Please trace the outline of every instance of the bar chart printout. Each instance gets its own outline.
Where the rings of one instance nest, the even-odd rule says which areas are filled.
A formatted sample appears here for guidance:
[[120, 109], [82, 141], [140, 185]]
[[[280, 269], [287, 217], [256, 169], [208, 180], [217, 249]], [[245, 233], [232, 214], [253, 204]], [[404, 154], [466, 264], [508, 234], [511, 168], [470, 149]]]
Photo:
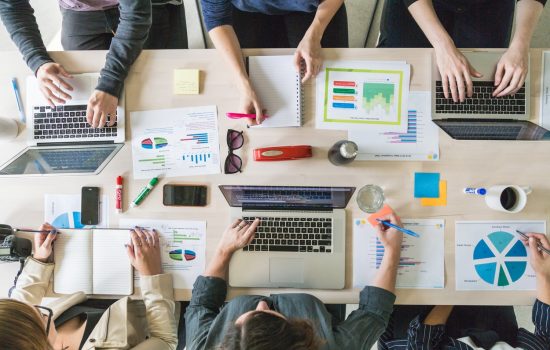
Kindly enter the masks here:
[[[403, 226], [419, 234], [419, 238], [404, 235], [397, 279], [397, 288], [439, 289], [444, 287], [444, 220], [436, 219], [404, 219]], [[354, 287], [360, 288], [371, 283], [382, 261], [384, 254], [384, 247], [378, 239], [374, 228], [363, 217], [353, 220], [353, 283]]]

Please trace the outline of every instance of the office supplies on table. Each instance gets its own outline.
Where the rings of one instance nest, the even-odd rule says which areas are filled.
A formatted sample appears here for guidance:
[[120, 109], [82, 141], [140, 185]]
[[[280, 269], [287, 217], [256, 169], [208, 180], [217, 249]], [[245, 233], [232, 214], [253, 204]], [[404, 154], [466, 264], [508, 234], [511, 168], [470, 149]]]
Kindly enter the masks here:
[[116, 179], [115, 196], [115, 206], [116, 212], [120, 214], [123, 210], [122, 206], [123, 206], [122, 202], [123, 198], [123, 177], [119, 175]]
[[377, 220], [379, 218], [383, 218], [394, 213], [393, 209], [387, 204], [384, 204], [382, 208], [379, 210], [371, 214], [367, 217], [367, 221], [371, 224], [372, 227], [376, 227], [379, 224]]
[[234, 174], [242, 171], [242, 158], [233, 152], [241, 148], [244, 144], [244, 140], [243, 131], [239, 131], [231, 129], [228, 129], [226, 137], [227, 140], [228, 152], [224, 165], [224, 174]]
[[358, 192], [356, 199], [358, 206], [363, 212], [372, 214], [380, 211], [383, 207], [385, 199], [383, 189], [379, 186], [373, 184], [369, 184], [362, 187]]
[[546, 221], [538, 220], [526, 220], [522, 221], [455, 221], [455, 284], [457, 290], [536, 290], [536, 278], [535, 273], [529, 263], [528, 250], [516, 234], [516, 230], [531, 232], [546, 232]]
[[[159, 235], [162, 269], [164, 273], [171, 273], [173, 281], [173, 287], [176, 289], [192, 289], [194, 283], [198, 276], [204, 272], [206, 265], [206, 233], [207, 221], [159, 220], [153, 220], [138, 218], [136, 219], [121, 219], [119, 224], [123, 226], [130, 227], [138, 226], [148, 229], [155, 229]], [[136, 271], [136, 277], [133, 283], [137, 283], [139, 277]]]
[[476, 70], [483, 74], [481, 78], [472, 77], [474, 95], [462, 103], [456, 103], [450, 98], [445, 98], [439, 72], [434, 74], [432, 100], [433, 110], [432, 119], [438, 126], [452, 138], [462, 140], [550, 140], [550, 131], [528, 121], [530, 115], [530, 71], [528, 71], [524, 86], [516, 94], [502, 97], [493, 97], [495, 68], [504, 51], [488, 51], [476, 50], [474, 51], [463, 51], [464, 56]]
[[413, 237], [420, 237], [420, 235], [415, 232], [404, 228], [394, 224], [386, 220], [382, 220], [378, 218], [378, 219], [375, 220], [377, 221], [385, 226], [396, 229], [397, 230], [403, 233]]
[[0, 224], [0, 262], [8, 262], [19, 261], [31, 255], [32, 251], [32, 244], [31, 240], [24, 238], [15, 236], [15, 232], [40, 232], [35, 230], [29, 230], [13, 228], [10, 225]]
[[472, 187], [466, 187], [468, 188], [464, 188], [464, 193], [469, 194], [473, 194], [483, 196], [487, 194], [487, 190], [486, 189], [482, 187], [478, 188]]
[[414, 180], [414, 198], [439, 198], [440, 194], [439, 191], [440, 173], [415, 173]]
[[[421, 289], [443, 289], [445, 284], [444, 257], [444, 233], [445, 229], [444, 220], [440, 219], [402, 219], [404, 228], [420, 233], [420, 237], [415, 238], [404, 235], [397, 277], [396, 287], [400, 289], [406, 288]], [[382, 261], [384, 251], [384, 247], [377, 237], [375, 229], [363, 218], [355, 218], [353, 222], [353, 287], [360, 288], [371, 284]]]
[[17, 137], [18, 133], [18, 126], [17, 122], [13, 119], [7, 118], [0, 118], [0, 142], [7, 142], [11, 141]]
[[296, 146], [278, 146], [258, 148], [253, 151], [254, 159], [256, 161], [274, 161], [293, 160], [312, 157], [312, 147], [308, 145], [298, 145]]
[[158, 183], [159, 181], [158, 177], [153, 177], [149, 182], [140, 192], [137, 197], [133, 200], [131, 204], [131, 208], [133, 208], [139, 205], [149, 194]]
[[529, 186], [507, 185], [499, 185], [488, 188], [487, 193], [485, 197], [485, 201], [488, 207], [495, 210], [510, 213], [518, 213], [527, 205], [527, 196], [533, 191]]
[[162, 175], [168, 177], [216, 174], [220, 173], [220, 154], [218, 130], [217, 110], [216, 106], [204, 106], [200, 107], [193, 107], [135, 112], [131, 112], [133, 173], [135, 179], [148, 179], [155, 176]]
[[133, 291], [133, 270], [128, 257], [125, 245], [130, 242], [130, 234], [128, 229], [104, 229], [72, 230], [64, 229], [56, 239], [54, 250], [54, 258], [56, 263], [54, 268], [53, 289], [54, 293], [68, 294], [82, 291], [87, 294], [104, 295], [131, 295]]
[[[231, 113], [226, 113], [226, 116], [231, 119], [239, 119], [243, 118], [256, 119], [256, 114], [244, 113], [235, 113], [229, 112]], [[266, 115], [263, 115], [264, 118], [268, 118], [270, 116]]]
[[199, 94], [200, 76], [200, 71], [197, 69], [174, 69], [174, 84], [173, 88], [174, 94], [193, 95]]
[[229, 268], [229, 285], [236, 287], [283, 287], [333, 289], [343, 289], [345, 280], [345, 209], [355, 189], [355, 187], [268, 186], [220, 185], [220, 189], [231, 208], [231, 222], [238, 218], [251, 222], [257, 217], [261, 220], [254, 239], [250, 245], [236, 252], [232, 257]]
[[542, 57], [542, 68], [541, 91], [541, 97], [540, 120], [541, 126], [546, 129], [550, 129], [550, 51], [544, 51]]
[[99, 217], [100, 221], [97, 225], [85, 226], [81, 221], [82, 214], [81, 209], [81, 193], [75, 195], [57, 194], [44, 194], [44, 222], [48, 222], [57, 229], [62, 229], [75, 228], [79, 229], [84, 228], [109, 228], [109, 200], [107, 195], [102, 195], [100, 198], [100, 213]]
[[404, 132], [399, 132], [393, 131], [389, 128], [385, 130], [367, 130], [352, 128], [348, 129], [348, 138], [358, 144], [359, 151], [356, 160], [418, 161], [439, 161], [439, 128], [431, 121], [431, 94], [427, 91], [411, 91], [409, 95], [407, 110], [407, 119], [408, 117], [407, 130]]
[[11, 83], [12, 81], [12, 86], [15, 96], [17, 106], [20, 117], [20, 122], [24, 124], [25, 122], [26, 124], [26, 118], [24, 110], [24, 108], [18, 84], [16, 78], [12, 78]]
[[81, 192], [81, 223], [84, 225], [97, 225], [100, 220], [99, 216], [100, 212], [100, 189], [97, 187], [82, 187]]
[[97, 84], [99, 77], [98, 73], [76, 75], [67, 81], [75, 90], [68, 92], [72, 97], [66, 104], [51, 107], [40, 92], [36, 78], [32, 76], [27, 78], [27, 95], [28, 147], [4, 164], [0, 170], [0, 175], [87, 175], [100, 173], [103, 169], [122, 147], [125, 140], [125, 127], [124, 94], [119, 100], [119, 105], [117, 109], [117, 123], [113, 126], [106, 126], [102, 128], [93, 128], [87, 123], [86, 116], [87, 103]]
[[334, 165], [342, 165], [351, 163], [356, 157], [358, 152], [358, 147], [356, 143], [352, 141], [346, 140], [342, 140], [337, 142], [329, 149], [328, 154], [328, 158], [330, 162]]
[[207, 187], [205, 186], [182, 185], [172, 184], [166, 184], [163, 188], [163, 204], [166, 206], [206, 206], [207, 202]]
[[[548, 254], [550, 255], [550, 250], [545, 248], [539, 240], [537, 238], [537, 247], [539, 251], [543, 251]], [[516, 230], [517, 233], [521, 235], [524, 239], [529, 240], [529, 236], [523, 232], [518, 230]]]
[[294, 66], [294, 60], [293, 56], [249, 56], [246, 60], [251, 83], [269, 118], [265, 119], [260, 125], [253, 127], [297, 127], [302, 125], [303, 111], [303, 94], [301, 82], [301, 74], [297, 73]]
[[393, 62], [359, 61], [329, 61], [323, 61], [323, 66], [316, 79], [316, 127], [324, 129], [337, 129], [341, 130], [358, 129], [401, 132], [407, 132], [407, 112], [410, 76], [410, 65], [400, 61]]
[[447, 204], [447, 181], [445, 180], [440, 180], [439, 183], [439, 197], [437, 198], [420, 198], [421, 205], [424, 206], [446, 206]]

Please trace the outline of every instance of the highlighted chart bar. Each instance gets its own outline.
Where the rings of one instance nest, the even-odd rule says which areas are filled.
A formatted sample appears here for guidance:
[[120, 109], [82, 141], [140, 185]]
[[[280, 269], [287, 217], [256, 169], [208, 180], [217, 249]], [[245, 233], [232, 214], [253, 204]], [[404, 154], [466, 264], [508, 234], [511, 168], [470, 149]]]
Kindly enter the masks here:
[[355, 82], [351, 81], [334, 81], [333, 85], [336, 86], [352, 87], [356, 87], [358, 85]]
[[356, 89], [346, 88], [334, 88], [333, 91], [333, 93], [338, 94], [356, 94]]
[[351, 103], [337, 103], [335, 102], [332, 104], [333, 108], [353, 109], [357, 108], [356, 107], [355, 104]]
[[334, 95], [333, 98], [333, 100], [338, 101], [346, 101], [355, 102], [356, 100], [357, 99], [353, 96], [346, 96]]
[[208, 133], [196, 133], [192, 134], [189, 134], [185, 135], [189, 137], [182, 139], [180, 140], [182, 141], [197, 141], [197, 144], [207, 144], [208, 142]]

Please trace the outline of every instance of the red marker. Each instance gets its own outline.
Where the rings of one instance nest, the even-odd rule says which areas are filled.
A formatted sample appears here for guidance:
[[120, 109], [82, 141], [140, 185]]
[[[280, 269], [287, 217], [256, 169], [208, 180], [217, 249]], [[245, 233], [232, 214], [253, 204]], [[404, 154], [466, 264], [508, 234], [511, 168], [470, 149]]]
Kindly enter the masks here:
[[122, 176], [118, 176], [116, 180], [116, 199], [115, 204], [117, 213], [122, 213], [122, 196], [123, 184], [123, 180]]

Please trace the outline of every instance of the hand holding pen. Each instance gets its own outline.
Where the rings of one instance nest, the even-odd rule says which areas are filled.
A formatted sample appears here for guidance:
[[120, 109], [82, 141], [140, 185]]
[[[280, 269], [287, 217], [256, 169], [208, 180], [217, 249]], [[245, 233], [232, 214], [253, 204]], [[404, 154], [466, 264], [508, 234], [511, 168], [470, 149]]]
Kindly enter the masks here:
[[528, 246], [530, 251], [530, 262], [537, 276], [538, 283], [544, 280], [548, 283], [550, 283], [550, 243], [547, 236], [541, 233], [526, 233], [516, 230], [524, 244]]
[[[400, 227], [402, 224], [400, 219], [397, 215], [393, 214], [388, 215], [380, 218], [379, 224], [376, 227], [376, 232], [379, 239], [386, 251], [393, 251], [400, 254], [402, 242], [403, 236], [402, 232], [394, 227], [393, 225]], [[392, 224], [391, 228], [388, 224]]]
[[33, 258], [39, 261], [44, 263], [48, 262], [52, 253], [53, 249], [53, 243], [57, 237], [57, 230], [52, 226], [48, 223], [44, 223], [40, 228], [39, 231], [33, 231], [38, 233], [34, 235], [34, 249]]

